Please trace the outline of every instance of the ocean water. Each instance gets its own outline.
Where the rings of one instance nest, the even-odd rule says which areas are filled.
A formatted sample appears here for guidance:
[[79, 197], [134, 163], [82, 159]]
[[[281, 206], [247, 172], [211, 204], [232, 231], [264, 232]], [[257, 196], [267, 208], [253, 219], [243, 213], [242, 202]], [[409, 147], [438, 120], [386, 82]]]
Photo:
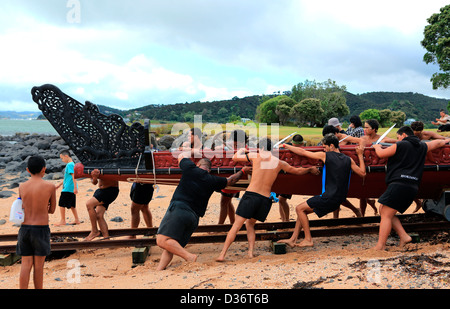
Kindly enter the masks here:
[[48, 121], [44, 120], [18, 120], [4, 119], [0, 119], [0, 135], [5, 136], [11, 136], [17, 133], [42, 134], [55, 135], [59, 135], [56, 131]]

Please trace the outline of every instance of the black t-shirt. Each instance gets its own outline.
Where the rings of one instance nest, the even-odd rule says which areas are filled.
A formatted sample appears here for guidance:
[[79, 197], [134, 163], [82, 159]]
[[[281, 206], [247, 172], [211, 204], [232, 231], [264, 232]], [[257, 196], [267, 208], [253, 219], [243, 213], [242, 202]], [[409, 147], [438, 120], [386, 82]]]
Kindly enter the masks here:
[[326, 153], [326, 158], [324, 166], [322, 184], [322, 196], [328, 198], [338, 201], [344, 201], [347, 196], [349, 184], [351, 173], [351, 159], [344, 154], [331, 151]]
[[419, 138], [415, 136], [409, 136], [396, 143], [397, 147], [396, 152], [393, 156], [388, 159], [387, 166], [387, 171], [385, 180], [387, 184], [395, 181], [417, 185], [420, 183], [423, 172], [424, 164], [428, 148], [424, 142], [421, 142]]
[[182, 175], [180, 182], [175, 191], [172, 198], [172, 201], [180, 201], [190, 206], [199, 217], [203, 217], [205, 213], [209, 199], [213, 192], [223, 190], [227, 185], [227, 178], [211, 175], [206, 171], [196, 166], [190, 159], [185, 158], [181, 160], [179, 165], [182, 170]]

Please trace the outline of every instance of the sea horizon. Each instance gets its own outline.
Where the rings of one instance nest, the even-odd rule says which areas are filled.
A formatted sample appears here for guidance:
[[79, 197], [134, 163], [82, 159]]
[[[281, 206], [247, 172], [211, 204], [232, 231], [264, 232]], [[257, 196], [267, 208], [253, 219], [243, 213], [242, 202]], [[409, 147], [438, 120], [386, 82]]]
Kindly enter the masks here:
[[0, 136], [13, 136], [18, 133], [25, 134], [36, 134], [55, 135], [59, 135], [48, 120], [24, 119], [0, 119]]

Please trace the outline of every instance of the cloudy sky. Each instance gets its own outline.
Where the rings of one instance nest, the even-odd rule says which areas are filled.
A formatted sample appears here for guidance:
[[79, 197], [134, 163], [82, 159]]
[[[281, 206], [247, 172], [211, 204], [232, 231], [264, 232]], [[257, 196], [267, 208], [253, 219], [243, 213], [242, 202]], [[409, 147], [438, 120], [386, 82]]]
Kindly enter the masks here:
[[439, 69], [422, 61], [425, 51], [420, 44], [427, 18], [448, 4], [448, 0], [411, 1], [397, 0], [362, 1], [358, 0], [140, 0], [127, 1], [116, 0], [16, 0], [3, 2], [0, 14], [0, 110], [37, 111], [37, 106], [31, 99], [30, 89], [50, 82], [80, 102], [88, 101], [121, 109], [129, 109], [151, 104], [167, 104], [225, 99], [290, 90], [294, 84], [308, 80], [324, 81], [330, 78], [354, 94], [376, 91], [416, 92], [437, 97], [450, 98], [450, 90], [432, 91], [430, 76]]

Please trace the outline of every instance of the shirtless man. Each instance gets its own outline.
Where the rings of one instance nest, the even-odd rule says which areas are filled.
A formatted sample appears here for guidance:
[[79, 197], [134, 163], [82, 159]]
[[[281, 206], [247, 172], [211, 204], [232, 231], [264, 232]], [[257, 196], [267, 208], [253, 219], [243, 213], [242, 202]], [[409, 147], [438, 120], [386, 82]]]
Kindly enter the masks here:
[[190, 129], [189, 134], [188, 140], [183, 143], [179, 148], [179, 150], [188, 151], [189, 153], [189, 150], [194, 149], [195, 151], [199, 151], [203, 148], [202, 141], [202, 133], [200, 129], [194, 127]]
[[86, 204], [91, 224], [91, 232], [85, 239], [85, 241], [91, 241], [102, 233], [103, 239], [109, 239], [108, 227], [104, 215], [110, 204], [117, 198], [119, 191], [119, 185], [117, 180], [108, 180], [99, 178], [101, 172], [97, 169], [94, 169], [91, 173], [92, 178], [91, 179], [92, 184], [97, 185], [98, 183], [98, 188], [95, 192], [92, 198], [87, 201]]
[[46, 256], [51, 253], [50, 240], [49, 218], [48, 214], [54, 214], [56, 207], [56, 190], [54, 185], [42, 179], [45, 174], [45, 161], [42, 157], [36, 156], [29, 158], [27, 165], [27, 170], [31, 175], [30, 179], [19, 186], [19, 195], [23, 201], [24, 219], [18, 234], [18, 240], [16, 248], [17, 254], [22, 256], [19, 284], [21, 289], [27, 289], [29, 282], [31, 269], [34, 268], [34, 287], [37, 289], [43, 289], [43, 269]]
[[431, 123], [434, 125], [445, 125], [449, 123], [450, 123], [450, 116], [446, 114], [444, 109], [442, 109], [441, 108], [440, 113], [441, 118], [436, 118], [436, 122], [432, 121]]
[[[365, 146], [370, 146], [378, 140], [378, 139], [382, 136], [377, 133], [379, 128], [379, 124], [377, 120], [373, 119], [369, 119], [371, 120], [366, 120], [364, 124], [364, 136], [360, 138], [364, 141]], [[380, 142], [389, 143], [396, 143], [397, 141], [396, 139], [388, 138], [390, 137], [386, 137]]]
[[290, 166], [287, 162], [280, 160], [271, 153], [272, 146], [269, 138], [263, 138], [258, 142], [259, 153], [253, 152], [249, 153], [245, 148], [238, 150], [234, 156], [232, 161], [239, 162], [252, 162], [252, 175], [250, 183], [237, 208], [235, 222], [228, 233], [222, 250], [216, 261], [222, 262], [225, 258], [226, 253], [245, 221], [249, 246], [248, 257], [252, 258], [256, 237], [254, 226], [257, 220], [264, 222], [270, 210], [272, 203], [270, 196], [272, 186], [278, 175], [281, 170], [291, 174], [300, 175], [311, 173], [318, 175], [319, 171], [317, 167], [301, 168], [297, 168]]
[[339, 152], [339, 142], [335, 135], [329, 134], [324, 137], [323, 142], [324, 152], [313, 152], [300, 148], [295, 148], [291, 146], [285, 146], [291, 151], [299, 155], [318, 160], [321, 160], [324, 164], [324, 169], [325, 177], [322, 184], [323, 194], [315, 196], [300, 204], [295, 208], [298, 216], [294, 230], [290, 239], [278, 241], [287, 244], [292, 247], [294, 247], [301, 230], [304, 229], [305, 238], [298, 246], [302, 247], [313, 246], [313, 243], [309, 226], [308, 214], [315, 212], [318, 218], [336, 210], [340, 205], [346, 199], [350, 180], [350, 172], [352, 171], [364, 178], [366, 174], [363, 156], [364, 149], [361, 145], [355, 149], [361, 166], [358, 166], [353, 159]]
[[445, 139], [450, 139], [450, 137], [446, 137], [438, 134], [436, 132], [430, 131], [423, 131], [424, 127], [424, 123], [420, 121], [416, 121], [411, 123], [411, 127], [413, 131], [415, 136], [416, 136], [421, 140], [426, 140]]

